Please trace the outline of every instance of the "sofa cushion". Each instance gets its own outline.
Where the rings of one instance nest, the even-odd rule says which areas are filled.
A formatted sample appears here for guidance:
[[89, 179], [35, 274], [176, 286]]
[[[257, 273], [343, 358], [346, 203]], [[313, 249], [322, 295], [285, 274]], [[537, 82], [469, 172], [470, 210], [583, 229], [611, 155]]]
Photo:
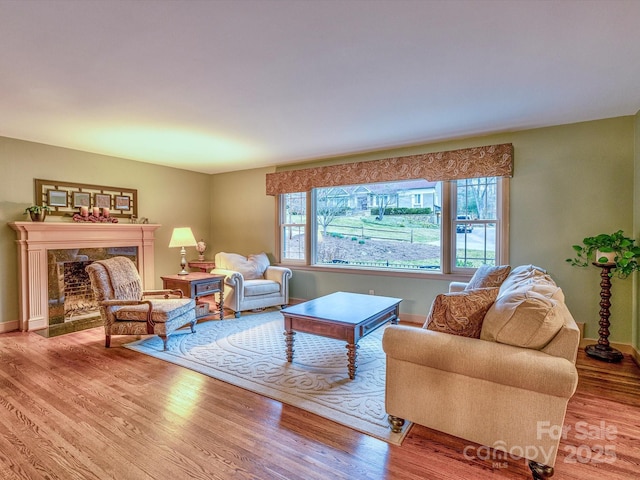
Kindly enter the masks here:
[[500, 287], [507, 277], [512, 269], [510, 265], [493, 266], [491, 265], [481, 265], [476, 271], [471, 279], [468, 283], [465, 289], [470, 290], [481, 288]]
[[482, 288], [438, 295], [433, 302], [425, 323], [424, 328], [435, 331], [473, 338], [479, 338], [484, 317], [496, 298], [499, 290], [498, 288]]
[[523, 265], [513, 268], [500, 287], [500, 295], [501, 295], [508, 290], [515, 288], [519, 288], [527, 284], [538, 284], [543, 283], [555, 286], [556, 284], [544, 269], [530, 264], [531, 265]]
[[547, 285], [539, 289], [529, 286], [511, 289], [498, 297], [485, 316], [480, 337], [481, 339], [521, 347], [535, 349], [541, 349], [549, 343], [562, 327], [564, 320], [560, 307], [560, 303], [549, 296], [551, 289]]
[[220, 252], [217, 256], [218, 263], [216, 265], [218, 268], [240, 272], [245, 280], [259, 279], [263, 278], [264, 273], [266, 269], [270, 264], [268, 257], [265, 253], [253, 254], [247, 258], [239, 254]]

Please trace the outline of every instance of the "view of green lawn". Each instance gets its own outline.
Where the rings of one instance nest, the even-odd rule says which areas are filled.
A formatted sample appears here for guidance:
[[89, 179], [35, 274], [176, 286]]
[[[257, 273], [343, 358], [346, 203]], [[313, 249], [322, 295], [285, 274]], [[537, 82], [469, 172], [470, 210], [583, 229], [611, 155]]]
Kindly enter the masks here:
[[[381, 220], [377, 220], [374, 215], [336, 216], [327, 227], [324, 244], [319, 248], [317, 263], [347, 262], [351, 264], [385, 266], [392, 268], [440, 268], [440, 226], [428, 221], [434, 216], [426, 215], [401, 215], [393, 216], [387, 215]], [[477, 267], [483, 263], [493, 263], [495, 259], [494, 248], [486, 251], [484, 242], [476, 229], [476, 236], [472, 233], [457, 233], [457, 247], [456, 251], [457, 267]], [[493, 233], [493, 228], [487, 226], [486, 233]], [[480, 230], [485, 231], [484, 225]]]
[[[436, 218], [432, 215], [385, 215], [381, 221], [368, 212], [358, 215], [337, 215], [326, 226], [326, 234], [321, 224], [318, 225], [319, 240], [315, 264], [344, 264], [365, 266], [414, 269], [440, 269], [441, 236], [440, 227], [430, 221]], [[495, 225], [475, 225], [472, 232], [456, 233], [456, 266], [461, 267], [475, 268], [484, 263], [495, 264]], [[288, 237], [287, 246], [290, 252], [303, 252], [304, 235], [296, 235]], [[304, 216], [292, 215], [287, 219], [292, 223], [305, 224]]]

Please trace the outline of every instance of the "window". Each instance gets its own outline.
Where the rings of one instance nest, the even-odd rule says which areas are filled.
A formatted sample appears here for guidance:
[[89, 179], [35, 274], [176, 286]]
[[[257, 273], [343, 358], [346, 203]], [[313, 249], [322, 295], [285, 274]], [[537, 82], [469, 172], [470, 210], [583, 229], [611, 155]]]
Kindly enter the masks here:
[[507, 202], [506, 188], [502, 187], [509, 179], [490, 177], [441, 182], [415, 180], [313, 189], [310, 193], [292, 193], [279, 195], [281, 260], [285, 263], [296, 262], [321, 266], [446, 273], [467, 271], [484, 263], [490, 264], [503, 263], [507, 258], [504, 250], [507, 222], [504, 221]]
[[497, 239], [501, 237], [497, 233], [501, 224], [498, 213], [498, 178], [494, 177], [484, 178], [465, 179], [452, 182], [452, 197], [455, 201], [456, 218], [454, 222], [455, 228], [455, 263], [454, 270], [458, 268], [476, 268], [481, 264], [495, 265], [498, 257]]
[[290, 261], [297, 262], [304, 261], [306, 257], [305, 253], [306, 251], [305, 235], [307, 230], [307, 195], [304, 193], [293, 193], [280, 195], [279, 199], [280, 205], [280, 233], [281, 255], [283, 263]]

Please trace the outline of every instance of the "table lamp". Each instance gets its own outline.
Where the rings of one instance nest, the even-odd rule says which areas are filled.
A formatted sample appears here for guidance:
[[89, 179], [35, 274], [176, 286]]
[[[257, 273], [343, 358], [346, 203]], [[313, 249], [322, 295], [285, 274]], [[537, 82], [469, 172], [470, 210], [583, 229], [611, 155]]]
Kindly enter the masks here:
[[173, 231], [169, 246], [170, 248], [175, 247], [181, 247], [181, 263], [180, 261], [181, 271], [177, 274], [181, 275], [185, 275], [189, 273], [186, 269], [187, 264], [185, 247], [190, 246], [198, 246], [190, 227], [176, 227]]

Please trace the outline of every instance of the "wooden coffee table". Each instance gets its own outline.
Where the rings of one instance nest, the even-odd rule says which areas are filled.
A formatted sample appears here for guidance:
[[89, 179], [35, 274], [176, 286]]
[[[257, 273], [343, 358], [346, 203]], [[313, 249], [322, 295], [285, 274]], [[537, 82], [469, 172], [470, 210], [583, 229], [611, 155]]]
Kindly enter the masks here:
[[295, 332], [303, 332], [340, 340], [347, 341], [348, 370], [350, 379], [355, 379], [357, 365], [356, 360], [359, 339], [367, 335], [389, 321], [394, 324], [398, 322], [399, 306], [402, 299], [345, 292], [338, 292], [286, 308], [281, 311], [284, 316], [286, 354], [288, 362], [292, 362], [294, 351], [293, 347]]

